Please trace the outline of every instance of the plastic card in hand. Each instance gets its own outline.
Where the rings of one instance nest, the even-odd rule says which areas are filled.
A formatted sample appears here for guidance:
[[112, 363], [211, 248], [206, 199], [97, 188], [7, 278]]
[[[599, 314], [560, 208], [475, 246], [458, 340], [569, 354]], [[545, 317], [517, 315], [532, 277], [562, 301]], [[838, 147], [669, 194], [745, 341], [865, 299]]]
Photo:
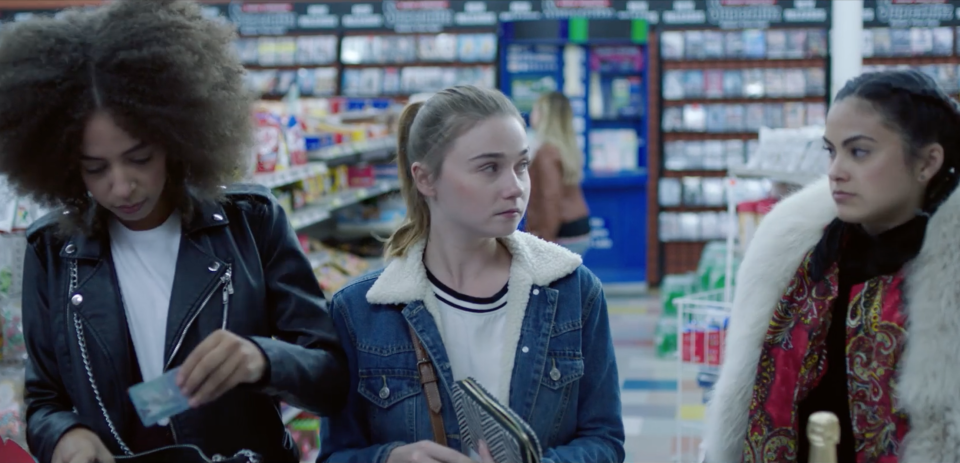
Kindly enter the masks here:
[[144, 426], [151, 426], [189, 409], [189, 399], [184, 396], [176, 383], [176, 376], [179, 368], [176, 368], [153, 380], [135, 385], [128, 389], [129, 395]]
[[454, 405], [462, 439], [462, 452], [468, 455], [479, 455], [479, 442], [484, 442], [489, 450], [494, 461], [504, 463], [539, 463], [543, 455], [538, 438], [530, 426], [511, 410], [501, 404], [477, 382], [471, 377], [454, 384]]

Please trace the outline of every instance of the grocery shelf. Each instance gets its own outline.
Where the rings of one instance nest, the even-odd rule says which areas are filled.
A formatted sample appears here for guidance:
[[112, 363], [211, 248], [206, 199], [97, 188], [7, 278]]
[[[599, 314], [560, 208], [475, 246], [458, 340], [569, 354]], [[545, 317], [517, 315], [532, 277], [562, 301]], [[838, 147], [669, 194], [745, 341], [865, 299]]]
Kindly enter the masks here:
[[396, 137], [391, 136], [377, 139], [348, 143], [337, 144], [311, 151], [307, 154], [311, 160], [322, 161], [329, 167], [362, 162], [370, 162], [388, 160], [394, 155], [396, 143]]
[[296, 230], [305, 228], [329, 219], [333, 210], [356, 204], [368, 199], [399, 190], [399, 181], [381, 181], [371, 187], [351, 188], [337, 193], [333, 193], [323, 200], [315, 204], [296, 211], [290, 214], [290, 222]]
[[257, 173], [253, 174], [251, 180], [255, 183], [260, 184], [269, 188], [275, 188], [287, 185], [313, 177], [325, 174], [329, 171], [326, 164], [317, 162], [313, 162], [305, 165], [295, 166], [269, 173]]
[[389, 236], [403, 223], [403, 217], [394, 220], [380, 221], [364, 223], [345, 223], [341, 222], [337, 224], [337, 234], [340, 235], [357, 237], [364, 236], [379, 236], [384, 237]]
[[806, 185], [815, 181], [824, 176], [820, 174], [804, 172], [776, 171], [760, 169], [753, 169], [738, 167], [729, 169], [730, 176], [741, 178], [765, 178], [774, 182], [787, 183], [798, 185]]

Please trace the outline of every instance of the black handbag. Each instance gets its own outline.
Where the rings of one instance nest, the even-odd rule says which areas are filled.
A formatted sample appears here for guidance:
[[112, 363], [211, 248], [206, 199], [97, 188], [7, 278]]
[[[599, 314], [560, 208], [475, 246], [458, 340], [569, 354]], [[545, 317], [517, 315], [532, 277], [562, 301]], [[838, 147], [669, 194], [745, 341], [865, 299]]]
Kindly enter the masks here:
[[114, 457], [117, 463], [209, 463], [217, 462], [224, 463], [263, 463], [260, 455], [248, 450], [242, 450], [229, 458], [219, 455], [214, 455], [212, 459], [206, 456], [198, 447], [190, 445], [174, 445], [160, 448], [134, 455]]

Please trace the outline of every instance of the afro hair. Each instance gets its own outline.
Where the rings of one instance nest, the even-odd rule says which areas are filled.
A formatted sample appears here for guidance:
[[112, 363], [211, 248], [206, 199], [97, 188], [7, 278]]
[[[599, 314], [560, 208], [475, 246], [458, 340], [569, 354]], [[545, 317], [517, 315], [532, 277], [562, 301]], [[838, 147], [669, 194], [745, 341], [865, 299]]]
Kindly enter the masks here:
[[253, 97], [244, 87], [244, 70], [232, 46], [236, 31], [232, 26], [204, 18], [198, 4], [183, 0], [120, 0], [98, 8], [67, 11], [55, 17], [42, 17], [4, 27], [0, 36], [0, 174], [5, 174], [16, 191], [51, 207], [65, 206], [81, 213], [71, 215], [69, 221], [83, 229], [82, 217], [99, 208], [87, 197], [80, 170], [80, 154], [84, 127], [89, 116], [99, 108], [109, 112], [123, 129], [139, 140], [165, 148], [174, 196], [188, 219], [192, 198], [220, 199], [222, 186], [237, 180], [246, 172], [252, 138], [250, 107]]

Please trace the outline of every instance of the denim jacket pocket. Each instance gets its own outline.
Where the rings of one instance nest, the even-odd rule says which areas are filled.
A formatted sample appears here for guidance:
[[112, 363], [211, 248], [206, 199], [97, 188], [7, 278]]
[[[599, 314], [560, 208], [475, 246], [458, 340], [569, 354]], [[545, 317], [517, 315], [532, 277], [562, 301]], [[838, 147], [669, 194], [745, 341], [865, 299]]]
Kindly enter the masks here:
[[412, 370], [394, 369], [368, 369], [359, 371], [359, 379], [358, 392], [373, 404], [382, 409], [388, 409], [400, 402], [421, 392], [421, 386], [417, 372]]
[[559, 390], [572, 383], [581, 379], [584, 375], [584, 360], [581, 354], [570, 352], [570, 353], [565, 352], [561, 353], [549, 353], [541, 381], [542, 385], [552, 390]]

